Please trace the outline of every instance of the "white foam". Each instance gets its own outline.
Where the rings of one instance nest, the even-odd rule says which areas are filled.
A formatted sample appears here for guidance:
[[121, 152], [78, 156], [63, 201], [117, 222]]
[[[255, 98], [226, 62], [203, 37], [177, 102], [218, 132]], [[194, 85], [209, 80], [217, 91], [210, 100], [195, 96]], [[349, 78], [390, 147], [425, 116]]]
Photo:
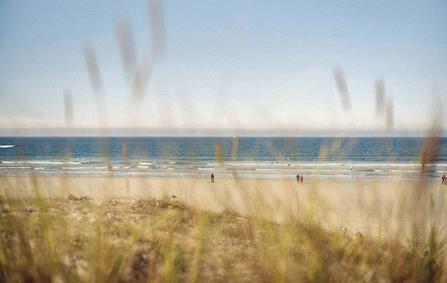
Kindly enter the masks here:
[[91, 167], [87, 167], [77, 166], [79, 167], [73, 166], [63, 166], [62, 169], [65, 170], [78, 170], [91, 169]]
[[40, 164], [57, 165], [78, 165], [82, 163], [78, 161], [59, 161], [41, 160], [31, 160], [33, 161], [28, 161], [25, 163], [34, 164]]
[[23, 166], [9, 166], [7, 167], [0, 167], [0, 169], [5, 169], [3, 170], [12, 169], [31, 169], [31, 167]]
[[150, 167], [148, 166], [144, 166], [141, 165], [137, 166], [137, 168], [143, 169], [147, 169]]
[[0, 148], [12, 148], [16, 146], [12, 144], [7, 144], [5, 145], [0, 145]]
[[18, 161], [1, 161], [2, 164], [19, 164], [24, 162]]

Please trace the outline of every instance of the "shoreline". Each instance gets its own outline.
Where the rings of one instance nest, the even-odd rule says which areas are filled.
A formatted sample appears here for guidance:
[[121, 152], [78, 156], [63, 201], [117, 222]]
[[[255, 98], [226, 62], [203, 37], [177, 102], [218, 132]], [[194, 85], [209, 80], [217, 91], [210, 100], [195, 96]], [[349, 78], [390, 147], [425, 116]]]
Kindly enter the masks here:
[[[48, 178], [57, 179], [61, 178], [78, 179], [88, 178], [95, 179], [109, 178], [120, 179], [124, 179], [128, 178], [137, 179], [160, 179], [191, 180], [210, 180], [210, 176], [190, 175], [146, 175], [142, 174], [116, 175], [112, 174], [96, 175], [91, 175], [87, 174], [83, 175], [69, 174], [57, 174], [53, 175], [49, 174], [29, 174], [23, 175], [18, 174], [16, 175], [0, 175], [0, 179], [27, 178], [31, 178], [44, 179]], [[422, 179], [424, 184], [434, 185], [438, 184], [441, 186], [441, 175], [437, 178], [427, 178], [423, 179], [420, 176], [412, 178], [395, 178], [391, 177], [385, 178], [379, 178], [373, 177], [369, 179], [359, 177], [355, 179], [353, 178], [322, 178], [307, 177], [312, 175], [302, 175], [306, 178], [303, 184], [319, 184], [348, 183], [366, 184], [370, 183], [379, 184], [411, 184], [420, 183]], [[297, 183], [295, 175], [290, 175], [274, 177], [250, 177], [237, 175], [237, 177], [231, 176], [216, 177], [216, 181], [220, 180], [224, 182], [237, 180], [241, 181], [245, 181], [249, 180], [254, 181], [272, 181]]]

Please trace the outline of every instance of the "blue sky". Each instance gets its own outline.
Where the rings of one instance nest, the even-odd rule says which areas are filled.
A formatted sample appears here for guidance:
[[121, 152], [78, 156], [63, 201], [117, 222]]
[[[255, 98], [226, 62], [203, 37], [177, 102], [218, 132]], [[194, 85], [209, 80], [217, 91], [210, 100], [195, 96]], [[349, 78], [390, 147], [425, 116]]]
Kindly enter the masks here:
[[[155, 63], [143, 100], [134, 105], [130, 98], [130, 87], [122, 68], [114, 28], [117, 19], [128, 18], [134, 36], [138, 63], [151, 54], [151, 32], [147, 1], [14, 1], [2, 0], [0, 5], [0, 128], [7, 133], [22, 130], [65, 127], [63, 93], [68, 88], [73, 96], [74, 128], [95, 128], [99, 126], [114, 128], [149, 128], [155, 133], [205, 133], [209, 130], [231, 134], [240, 131], [262, 132], [289, 131], [298, 133], [309, 131], [338, 131], [343, 132], [384, 131], [384, 117], [377, 117], [375, 111], [374, 83], [379, 78], [384, 79], [387, 99], [393, 103], [394, 130], [399, 131], [423, 131], [429, 127], [436, 107], [447, 104], [447, 1], [161, 1], [165, 40], [164, 56]], [[92, 46], [96, 53], [104, 87], [106, 125], [99, 122], [96, 105], [98, 101], [93, 94], [82, 50], [86, 46]], [[351, 111], [343, 111], [333, 75], [334, 67], [342, 68], [348, 88], [352, 107]], [[444, 110], [440, 120], [447, 125], [447, 117]]]

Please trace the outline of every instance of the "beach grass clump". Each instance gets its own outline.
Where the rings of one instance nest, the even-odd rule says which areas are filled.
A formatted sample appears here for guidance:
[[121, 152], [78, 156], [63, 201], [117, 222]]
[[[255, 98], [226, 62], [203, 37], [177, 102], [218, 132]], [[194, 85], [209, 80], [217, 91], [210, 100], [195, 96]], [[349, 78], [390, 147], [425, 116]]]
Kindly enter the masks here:
[[443, 282], [446, 278], [446, 269], [444, 263], [444, 247], [437, 230], [431, 230], [424, 242], [417, 248], [392, 240], [370, 238], [358, 233], [352, 236], [342, 231], [329, 231], [310, 218], [289, 217], [286, 221], [276, 222], [264, 217], [241, 215], [228, 209], [219, 213], [201, 210], [187, 205], [173, 196], [160, 199], [92, 199], [88, 198], [46, 199], [1, 198], [0, 231], [0, 282], [329, 282]]

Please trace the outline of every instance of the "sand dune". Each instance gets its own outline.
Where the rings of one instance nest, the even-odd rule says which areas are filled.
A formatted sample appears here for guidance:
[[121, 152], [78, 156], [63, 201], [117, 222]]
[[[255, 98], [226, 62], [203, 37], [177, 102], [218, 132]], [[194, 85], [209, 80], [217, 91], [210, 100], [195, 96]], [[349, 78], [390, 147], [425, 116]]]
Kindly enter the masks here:
[[442, 227], [446, 228], [447, 187], [434, 183], [388, 182], [365, 182], [343, 181], [314, 182], [299, 184], [292, 180], [238, 179], [217, 179], [213, 185], [208, 179], [194, 178], [158, 178], [136, 177], [74, 177], [70, 176], [50, 177], [0, 177], [0, 193], [10, 196], [30, 197], [37, 194], [47, 198], [65, 198], [70, 194], [97, 199], [120, 198], [157, 198], [174, 195], [187, 204], [203, 209], [218, 211], [225, 209], [233, 209], [243, 214], [250, 213], [268, 216], [280, 221], [291, 215], [315, 218], [325, 226], [338, 228], [346, 227], [350, 233], [357, 231], [379, 237], [399, 234], [408, 230], [416, 220], [423, 221], [427, 219], [440, 223]]

